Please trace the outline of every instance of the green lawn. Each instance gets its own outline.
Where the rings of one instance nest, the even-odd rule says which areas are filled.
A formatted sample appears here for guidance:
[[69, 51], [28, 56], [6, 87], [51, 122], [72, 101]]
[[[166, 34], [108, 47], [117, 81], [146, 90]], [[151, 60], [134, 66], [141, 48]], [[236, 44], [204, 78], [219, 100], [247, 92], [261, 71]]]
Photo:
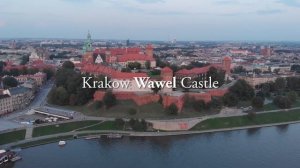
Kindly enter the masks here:
[[0, 145], [1, 145], [14, 142], [22, 140], [26, 139], [25, 138], [25, 136], [26, 130], [21, 130], [17, 131], [11, 132], [0, 134]]
[[26, 148], [35, 146], [47, 144], [57, 142], [61, 140], [66, 140], [73, 139], [73, 136], [69, 136], [71, 135], [67, 136], [63, 136], [51, 138], [40, 140], [35, 141], [31, 142], [24, 143], [16, 146], [12, 146], [15, 147]]
[[291, 110], [293, 111], [289, 111], [285, 112], [285, 111], [273, 113], [256, 114], [256, 115], [253, 120], [248, 118], [250, 117], [246, 116], [242, 116], [232, 117], [221, 118], [209, 119], [202, 122], [193, 127], [192, 130], [204, 130], [215, 129], [226, 128], [237, 127], [253, 125], [267, 124], [284, 122], [295, 121], [300, 120], [300, 110]]
[[106, 121], [100, 124], [96, 124], [98, 125], [92, 126], [81, 130], [79, 131], [92, 130], [120, 130], [123, 128], [120, 128], [116, 125], [114, 121]]
[[88, 126], [101, 122], [99, 121], [76, 121], [78, 122], [73, 122], [61, 124], [53, 125], [43, 126], [34, 128], [33, 133], [33, 137], [35, 137], [47, 135], [61, 133], [72, 131], [76, 129], [77, 129]]
[[264, 105], [263, 109], [260, 111], [267, 111], [274, 110], [278, 110], [279, 108], [275, 105], [273, 103], [269, 103], [269, 104]]

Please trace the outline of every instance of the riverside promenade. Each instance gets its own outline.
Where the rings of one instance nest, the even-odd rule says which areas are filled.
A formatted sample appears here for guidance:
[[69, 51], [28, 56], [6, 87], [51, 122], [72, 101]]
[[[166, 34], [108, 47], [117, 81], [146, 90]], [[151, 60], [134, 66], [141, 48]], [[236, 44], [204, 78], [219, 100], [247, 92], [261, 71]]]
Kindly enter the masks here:
[[[5, 149], [18, 146], [24, 144], [37, 141], [45, 140], [53, 138], [59, 139], [60, 138], [65, 139], [64, 137], [70, 137], [66, 139], [70, 139], [75, 136], [79, 138], [83, 138], [86, 137], [99, 135], [104, 134], [121, 134], [125, 136], [140, 137], [150, 137], [169, 136], [190, 135], [197, 134], [210, 133], [221, 132], [239, 130], [247, 129], [251, 129], [267, 127], [277, 126], [281, 125], [296, 124], [300, 123], [300, 121], [292, 121], [290, 122], [286, 122], [267, 124], [256, 125], [237, 127], [226, 128], [216, 129], [205, 130], [193, 131], [178, 131], [162, 132], [156, 131], [158, 132], [142, 132], [126, 131], [106, 130], [102, 130], [80, 131], [73, 131], [62, 133], [43, 136], [31, 138], [16, 142], [3, 145], [0, 146], [1, 149]], [[37, 143], [33, 145], [31, 145], [34, 146], [44, 144], [51, 142], [56, 142], [59, 140], [48, 141], [50, 142], [41, 143]], [[32, 147], [30, 145], [26, 147]]]

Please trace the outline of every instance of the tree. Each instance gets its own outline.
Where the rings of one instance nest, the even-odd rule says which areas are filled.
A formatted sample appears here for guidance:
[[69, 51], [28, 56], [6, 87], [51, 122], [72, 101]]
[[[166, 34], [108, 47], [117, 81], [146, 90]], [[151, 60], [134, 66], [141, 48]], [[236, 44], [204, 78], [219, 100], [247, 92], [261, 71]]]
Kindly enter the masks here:
[[122, 67], [121, 72], [131, 72], [131, 69], [127, 67], [123, 68]]
[[128, 113], [131, 115], [135, 115], [137, 112], [138, 111], [134, 108], [130, 108], [129, 110], [128, 108]]
[[146, 69], [150, 69], [151, 65], [150, 61], [146, 61], [145, 64]]
[[287, 84], [287, 88], [290, 90], [295, 90], [293, 91], [300, 90], [300, 84], [299, 86], [300, 80], [300, 78], [298, 77], [288, 77], [287, 79], [286, 77]]
[[246, 69], [242, 66], [238, 66], [233, 69], [233, 73], [238, 74], [247, 72], [246, 71]]
[[105, 105], [107, 109], [115, 105], [116, 103], [116, 98], [114, 94], [110, 91], [107, 91], [104, 96], [103, 99], [104, 105]]
[[69, 105], [73, 106], [76, 105], [77, 99], [77, 95], [75, 94], [71, 94], [69, 98]]
[[6, 63], [2, 61], [0, 61], [0, 75], [3, 74], [3, 70], [6, 65]]
[[62, 65], [62, 68], [67, 69], [74, 69], [75, 66], [73, 62], [69, 61], [65, 61]]
[[261, 74], [262, 73], [261, 69], [257, 69], [257, 68], [252, 71], [256, 74]]
[[136, 119], [130, 119], [129, 122], [129, 124], [133, 130], [138, 131], [146, 131], [147, 129], [147, 124], [145, 120], [143, 119], [140, 121]]
[[289, 98], [285, 96], [276, 96], [273, 101], [274, 104], [278, 107], [282, 109], [285, 109], [290, 108], [292, 103], [291, 102]]
[[27, 73], [30, 74], [34, 74], [40, 71], [38, 70], [40, 69], [34, 68], [29, 68], [31, 69], [27, 69]]
[[252, 106], [257, 109], [259, 109], [263, 107], [264, 103], [264, 99], [262, 97], [258, 96], [256, 98], [255, 96], [252, 100]]
[[10, 75], [15, 76], [19, 76], [20, 74], [20, 70], [15, 68], [14, 68], [10, 70]]
[[16, 87], [18, 85], [18, 81], [13, 77], [8, 76], [4, 78], [3, 81], [4, 88], [5, 88], [8, 89], [6, 88]]
[[210, 67], [206, 75], [207, 77], [207, 81], [210, 76], [211, 78], [211, 80], [214, 81], [218, 81], [219, 87], [223, 85], [225, 81], [225, 71], [221, 69], [218, 69], [214, 67]]
[[223, 97], [223, 101], [224, 105], [228, 106], [229, 107], [235, 106], [237, 105], [239, 100], [238, 101], [238, 97], [234, 94], [229, 92], [230, 93], [226, 93]]
[[178, 113], [178, 106], [177, 108], [176, 104], [173, 103], [165, 109], [166, 112], [171, 115], [177, 115]]
[[132, 70], [137, 69], [141, 69], [141, 64], [138, 62], [131, 62], [129, 63], [128, 63], [127, 67], [131, 69]]
[[270, 83], [264, 83], [260, 85], [260, 89], [262, 94], [263, 94], [264, 97], [269, 97], [270, 95], [271, 88]]
[[22, 56], [21, 63], [19, 64], [24, 65], [28, 62], [29, 62], [29, 56], [28, 55], [26, 56]]
[[67, 105], [69, 102], [69, 96], [65, 88], [61, 86], [61, 87], [56, 88], [52, 89], [50, 93], [49, 94], [49, 101], [54, 104], [59, 105]]
[[251, 85], [250, 85], [244, 80], [238, 80], [234, 85], [229, 88], [229, 92], [230, 92], [236, 95], [239, 100], [245, 100], [243, 101], [252, 100], [253, 96], [255, 95], [254, 90]]
[[247, 114], [247, 118], [252, 121], [253, 120], [255, 119], [256, 115], [256, 113], [254, 112], [250, 112]]
[[95, 100], [97, 101], [94, 101], [92, 105], [95, 110], [100, 109], [103, 105], [102, 101], [101, 101]]
[[53, 70], [49, 68], [45, 68], [44, 70], [43, 68], [43, 72], [47, 75], [47, 80], [51, 79], [52, 78], [54, 74], [54, 70]]
[[274, 86], [276, 91], [282, 92], [286, 87], [286, 82], [285, 78], [277, 78], [275, 81]]
[[291, 71], [294, 71], [299, 73], [300, 71], [300, 65], [295, 65], [297, 64], [291, 66]]
[[212, 98], [212, 99], [210, 103], [211, 107], [214, 109], [221, 109], [223, 105], [222, 99], [221, 98], [213, 97]]
[[288, 92], [287, 96], [292, 103], [295, 103], [297, 99], [297, 93], [295, 91], [292, 91]]
[[192, 101], [192, 105], [195, 110], [199, 112], [203, 111], [204, 110], [206, 105], [204, 101], [202, 100], [197, 100], [193, 102]]
[[115, 124], [117, 128], [121, 128], [120, 129], [124, 127], [125, 121], [121, 118], [116, 118], [115, 120]]

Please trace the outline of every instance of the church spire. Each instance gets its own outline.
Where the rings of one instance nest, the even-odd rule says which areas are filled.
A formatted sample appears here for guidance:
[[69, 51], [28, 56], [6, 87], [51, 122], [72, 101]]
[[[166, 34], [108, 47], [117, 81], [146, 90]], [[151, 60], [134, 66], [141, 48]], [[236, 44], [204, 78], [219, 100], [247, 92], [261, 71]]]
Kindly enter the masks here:
[[84, 44], [83, 49], [83, 54], [87, 52], [92, 52], [93, 51], [92, 42], [91, 35], [89, 31], [88, 30], [87, 38]]

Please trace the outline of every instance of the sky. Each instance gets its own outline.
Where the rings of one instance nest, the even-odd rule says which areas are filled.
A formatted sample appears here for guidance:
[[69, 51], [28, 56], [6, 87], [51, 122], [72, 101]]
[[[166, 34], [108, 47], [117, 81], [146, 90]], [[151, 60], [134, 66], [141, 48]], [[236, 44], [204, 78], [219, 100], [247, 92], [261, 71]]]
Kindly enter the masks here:
[[90, 31], [93, 39], [117, 39], [148, 40], [157, 40], [168, 41], [174, 39], [178, 41], [232, 40], [235, 41], [300, 41], [300, 0], [0, 0], [0, 38], [85, 38], [88, 31]]

